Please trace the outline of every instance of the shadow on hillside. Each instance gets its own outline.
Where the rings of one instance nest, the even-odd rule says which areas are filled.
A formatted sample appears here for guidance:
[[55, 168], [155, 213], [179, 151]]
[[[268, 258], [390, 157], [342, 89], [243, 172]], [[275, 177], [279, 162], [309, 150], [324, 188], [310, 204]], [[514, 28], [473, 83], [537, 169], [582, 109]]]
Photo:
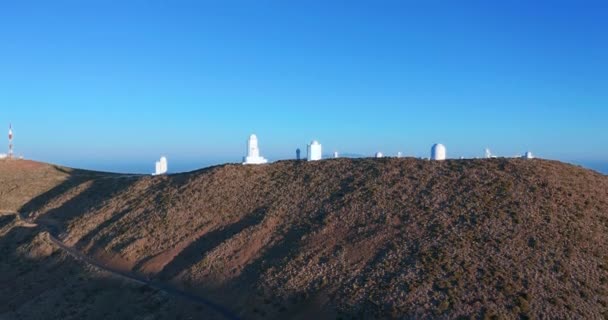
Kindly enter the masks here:
[[[120, 220], [130, 212], [130, 210], [124, 210], [120, 212], [113, 215], [108, 219], [102, 222], [89, 232], [78, 240], [78, 242], [73, 246], [77, 248], [82, 248], [88, 246], [95, 237], [95, 236], [99, 235], [101, 231], [110, 226], [114, 223]], [[95, 242], [95, 247], [103, 247], [112, 240], [110, 239], [104, 239], [96, 243]]]
[[53, 250], [46, 241], [36, 240], [36, 236], [45, 230], [41, 227], [28, 228], [24, 227], [13, 227], [8, 233], [0, 237], [0, 251], [3, 255], [0, 261], [0, 319], [40, 319], [41, 317], [51, 319], [129, 319], [140, 318], [171, 319], [225, 319], [211, 308], [179, 298], [168, 296], [151, 287], [93, 271], [66, 254], [62, 254], [60, 249]]
[[[135, 183], [138, 179], [130, 177], [110, 176], [95, 174], [84, 174], [77, 172], [71, 174], [67, 179], [50, 190], [34, 198], [20, 208], [19, 212], [23, 213], [26, 218], [32, 218], [37, 221], [43, 219], [47, 227], [56, 235], [65, 231], [70, 221], [74, 218], [85, 214], [94, 209], [101, 207], [106, 202]], [[50, 209], [45, 208], [50, 204], [57, 205]]]
[[261, 254], [245, 267], [239, 276], [228, 283], [227, 287], [246, 285], [248, 287], [259, 280], [262, 274], [261, 271], [272, 267], [281, 267], [290, 261], [298, 251], [302, 237], [318, 230], [323, 227], [325, 218], [330, 210], [330, 205], [336, 205], [341, 206], [343, 197], [354, 189], [355, 177], [349, 176], [339, 182], [338, 188], [325, 199], [321, 203], [317, 209], [312, 212], [307, 212], [302, 208], [297, 208], [297, 215], [301, 217], [306, 216], [305, 220], [298, 223], [291, 221], [285, 221], [283, 226], [287, 229], [277, 234], [279, 235], [274, 242], [262, 249]]
[[[119, 221], [132, 212], [131, 208], [138, 205], [134, 205], [125, 210], [117, 212], [112, 212], [112, 216], [99, 224], [85, 235], [79, 239], [75, 247], [80, 248], [84, 248], [93, 243], [93, 245], [90, 249], [98, 249], [103, 248], [113, 240], [112, 235], [102, 235], [102, 231]], [[162, 210], [166, 210], [171, 204], [169, 198], [163, 191], [174, 187], [174, 188], [186, 183], [188, 177], [185, 175], [172, 175], [168, 176], [161, 176], [152, 184], [146, 187], [146, 193], [155, 195], [153, 202], [156, 206], [155, 211], [164, 206]], [[123, 183], [120, 187], [115, 187], [111, 190], [115, 190], [112, 194], [107, 197], [108, 201], [136, 182], [138, 180], [130, 178], [127, 183]], [[113, 252], [119, 252], [130, 245], [129, 241], [110, 248]], [[98, 239], [95, 237], [101, 235]]]
[[[218, 292], [225, 296], [232, 297], [233, 301], [240, 301], [234, 304], [242, 307], [241, 312], [264, 315], [268, 314], [269, 318], [278, 317], [289, 318], [289, 315], [302, 314], [313, 317], [317, 316], [313, 310], [323, 310], [332, 314], [333, 310], [327, 309], [323, 304], [323, 299], [309, 294], [305, 289], [293, 296], [289, 297], [285, 296], [279, 297], [273, 292], [256, 292], [256, 286], [268, 270], [282, 270], [301, 252], [300, 248], [307, 242], [302, 240], [323, 228], [329, 212], [336, 212], [335, 206], [342, 206], [345, 195], [353, 191], [357, 182], [353, 176], [348, 176], [336, 184], [336, 189], [325, 198], [320, 204], [310, 211], [304, 207], [293, 208], [298, 219], [294, 220], [288, 219], [282, 222], [282, 225], [271, 231], [274, 233], [273, 238], [243, 269], [237, 276], [222, 284]], [[191, 283], [190, 287], [201, 287], [201, 292], [205, 292], [205, 283]]]
[[56, 165], [51, 166], [56, 170], [63, 173], [71, 175], [75, 173], [74, 172], [73, 170], [67, 170], [69, 169]]
[[[314, 310], [322, 310], [322, 304], [303, 292], [294, 297], [277, 296], [275, 292], [259, 292], [257, 286], [268, 269], [282, 270], [298, 252], [298, 247], [303, 236], [311, 232], [311, 226], [294, 225], [287, 228], [281, 235], [261, 250], [257, 257], [251, 260], [236, 277], [229, 280], [213, 291], [223, 297], [227, 303], [229, 300], [240, 314], [259, 315], [263, 318], [269, 318], [286, 319], [295, 314], [301, 315]], [[195, 283], [188, 284], [193, 288], [200, 288], [200, 293], [205, 294], [205, 283]]]
[[250, 227], [257, 225], [263, 221], [265, 209], [260, 208], [236, 222], [220, 229], [209, 232], [197, 239], [189, 245], [182, 251], [168, 264], [167, 264], [159, 274], [159, 279], [163, 281], [169, 280], [173, 278], [183, 271], [188, 269], [203, 259], [206, 253], [223, 243], [235, 235]]
[[3, 215], [5, 216], [0, 216], [0, 229], [4, 228], [6, 226], [16, 219], [16, 216], [14, 215]]
[[307, 229], [297, 226], [293, 226], [288, 229], [278, 241], [265, 249], [261, 255], [251, 263], [246, 266], [238, 277], [231, 282], [240, 286], [244, 284], [246, 285], [250, 285], [256, 282], [260, 278], [262, 274], [260, 271], [272, 266], [277, 266], [282, 262], [287, 262], [291, 254], [296, 252], [296, 245], [304, 234], [308, 233]]
[[90, 180], [90, 178], [85, 177], [78, 175], [70, 175], [67, 179], [54, 187], [48, 191], [35, 197], [30, 200], [19, 209], [19, 212], [23, 214], [26, 217], [30, 217], [37, 214], [42, 208], [52, 200], [56, 198], [65, 193], [71, 189], [81, 184]]

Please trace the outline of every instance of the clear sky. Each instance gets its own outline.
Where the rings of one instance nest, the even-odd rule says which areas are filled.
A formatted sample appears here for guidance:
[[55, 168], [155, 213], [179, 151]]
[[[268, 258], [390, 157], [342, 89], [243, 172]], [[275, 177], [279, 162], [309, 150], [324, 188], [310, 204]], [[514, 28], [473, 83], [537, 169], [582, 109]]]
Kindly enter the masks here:
[[[167, 155], [172, 171], [187, 170], [216, 163], [241, 161], [249, 133], [257, 133], [263, 155], [272, 160], [295, 157], [295, 149], [316, 138], [323, 143], [326, 154], [336, 151], [368, 155], [381, 151], [388, 155], [401, 151], [406, 155], [427, 156], [433, 142], [446, 143], [449, 157], [481, 157], [486, 146], [499, 155], [509, 156], [529, 150], [542, 157], [584, 163], [608, 163], [608, 1], [563, 1], [423, 1], [419, 0], [319, 1], [211, 0], [207, 1], [97, 0], [13, 1], [0, 1], [0, 123], [14, 123], [16, 152], [28, 158], [86, 168], [143, 172], [152, 171], [154, 162], [161, 154]], [[0, 149], [6, 149], [6, 142], [0, 139]]]

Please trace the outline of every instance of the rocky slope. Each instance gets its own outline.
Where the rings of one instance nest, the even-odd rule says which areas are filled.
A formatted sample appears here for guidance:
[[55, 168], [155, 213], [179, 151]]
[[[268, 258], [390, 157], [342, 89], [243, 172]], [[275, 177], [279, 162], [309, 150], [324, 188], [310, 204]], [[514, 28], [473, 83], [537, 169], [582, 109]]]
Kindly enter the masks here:
[[[7, 189], [0, 162], [0, 204], [23, 214], [80, 251], [113, 267], [180, 288], [223, 304], [245, 319], [317, 317], [331, 319], [372, 318], [524, 318], [545, 316], [551, 318], [600, 318], [608, 315], [608, 176], [554, 161], [509, 159], [431, 161], [386, 158], [382, 159], [337, 159], [311, 163], [290, 161], [260, 166], [226, 165], [178, 175], [155, 177], [109, 175], [56, 169], [43, 165], [56, 179], [30, 189], [26, 183], [19, 183], [21, 189]], [[19, 172], [33, 172], [28, 169], [8, 170], [18, 178]]]
[[0, 219], [0, 279], [0, 319], [166, 319], [223, 319], [213, 311], [183, 299], [178, 299], [156, 289], [117, 277], [75, 259], [58, 248], [49, 241], [48, 234], [40, 229], [20, 222], [14, 215], [2, 215]]

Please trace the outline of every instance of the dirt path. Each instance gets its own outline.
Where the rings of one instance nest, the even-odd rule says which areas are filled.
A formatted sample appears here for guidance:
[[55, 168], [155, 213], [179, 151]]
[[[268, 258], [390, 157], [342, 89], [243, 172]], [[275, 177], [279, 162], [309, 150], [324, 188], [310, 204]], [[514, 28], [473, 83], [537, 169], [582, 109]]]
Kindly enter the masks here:
[[98, 261], [81, 253], [65, 244], [51, 234], [49, 232], [49, 239], [52, 242], [64, 251], [76, 259], [86, 263], [120, 278], [132, 281], [165, 292], [170, 295], [180, 297], [210, 308], [228, 319], [238, 320], [239, 318], [227, 309], [208, 300], [163, 284], [152, 282], [147, 279], [123, 272], [104, 265]]
[[74, 258], [99, 269], [109, 273], [114, 276], [143, 285], [145, 285], [168, 294], [172, 296], [188, 300], [195, 303], [209, 308], [223, 316], [224, 318], [232, 320], [239, 320], [239, 317], [226, 308], [210, 301], [206, 299], [161, 283], [153, 282], [148, 279], [118, 270], [104, 264], [90, 257], [85, 255], [64, 243], [55, 236], [53, 231], [56, 228], [52, 225], [40, 224], [36, 224], [22, 217], [20, 213], [4, 211], [0, 210], [0, 215], [6, 215], [13, 214], [17, 215], [21, 218], [21, 225], [28, 227], [42, 227], [44, 231], [48, 232], [50, 241], [62, 250]]

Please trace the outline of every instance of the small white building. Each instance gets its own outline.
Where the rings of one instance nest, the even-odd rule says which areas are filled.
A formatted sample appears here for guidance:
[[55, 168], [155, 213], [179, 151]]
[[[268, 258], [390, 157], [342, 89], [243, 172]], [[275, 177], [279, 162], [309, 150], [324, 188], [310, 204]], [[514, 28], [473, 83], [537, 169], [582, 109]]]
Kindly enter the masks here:
[[403, 155], [402, 152], [398, 152], [396, 156], [398, 158], [402, 158]]
[[432, 146], [431, 151], [431, 160], [446, 160], [447, 156], [447, 152], [446, 147], [442, 144], [436, 144]]
[[310, 161], [315, 161], [322, 160], [322, 146], [317, 140], [310, 142], [312, 143], [307, 146], [307, 160]]
[[375, 155], [376, 158], [383, 158], [384, 156], [382, 152], [377, 152]]
[[166, 157], [162, 156], [160, 159], [160, 160], [155, 163], [155, 173], [152, 175], [162, 175], [167, 173], [168, 169], [168, 162]]
[[333, 154], [333, 157], [334, 159], [339, 158], [339, 154], [336, 150]]
[[535, 158], [533, 154], [531, 153], [533, 152], [527, 151], [522, 157], [522, 158], [527, 159], [533, 159]]
[[260, 156], [260, 151], [258, 145], [258, 140], [256, 135], [252, 134], [249, 138], [247, 144], [247, 156], [244, 157], [243, 162], [244, 165], [251, 164], [264, 164], [268, 163], [268, 160]]

